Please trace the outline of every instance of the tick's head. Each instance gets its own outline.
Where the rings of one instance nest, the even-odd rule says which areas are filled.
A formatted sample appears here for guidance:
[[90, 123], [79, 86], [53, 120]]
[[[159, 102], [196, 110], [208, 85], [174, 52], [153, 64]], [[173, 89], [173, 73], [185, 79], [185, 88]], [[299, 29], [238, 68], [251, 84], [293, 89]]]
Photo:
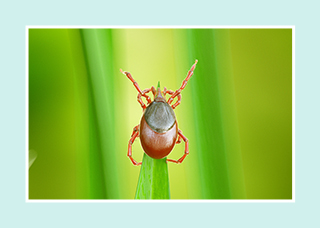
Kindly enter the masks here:
[[165, 98], [164, 98], [160, 88], [160, 82], [158, 82], [157, 90], [156, 91], [154, 101], [161, 102], [166, 102]]

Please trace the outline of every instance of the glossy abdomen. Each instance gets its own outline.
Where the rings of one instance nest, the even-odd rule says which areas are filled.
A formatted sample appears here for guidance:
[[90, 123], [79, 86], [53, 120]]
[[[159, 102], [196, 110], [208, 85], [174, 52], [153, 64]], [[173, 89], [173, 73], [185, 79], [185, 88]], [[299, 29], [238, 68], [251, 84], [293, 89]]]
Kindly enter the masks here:
[[171, 107], [166, 103], [153, 101], [147, 108], [141, 120], [140, 125], [140, 138], [141, 144], [146, 154], [155, 159], [160, 159], [166, 157], [172, 150], [176, 142], [178, 130], [178, 128], [176, 120], [175, 115]]

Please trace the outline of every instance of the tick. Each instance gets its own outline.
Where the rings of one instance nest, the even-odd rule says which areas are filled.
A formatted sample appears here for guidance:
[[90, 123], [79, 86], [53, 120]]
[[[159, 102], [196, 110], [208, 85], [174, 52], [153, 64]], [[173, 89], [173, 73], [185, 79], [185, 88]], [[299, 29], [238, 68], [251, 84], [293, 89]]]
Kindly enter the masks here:
[[[179, 160], [168, 159], [166, 160], [178, 164], [182, 162], [189, 153], [188, 145], [188, 139], [183, 135], [181, 130], [178, 127], [174, 110], [181, 102], [181, 92], [186, 86], [188, 81], [191, 77], [198, 61], [197, 59], [189, 71], [180, 88], [177, 91], [167, 90], [165, 86], [163, 91], [161, 91], [159, 82], [158, 84], [157, 91], [153, 85], [150, 89], [141, 90], [137, 82], [133, 78], [129, 72], [119, 70], [128, 77], [138, 91], [137, 99], [143, 109], [143, 114], [139, 125], [134, 127], [128, 146], [128, 156], [134, 165], [141, 165], [143, 162], [136, 162], [132, 156], [132, 145], [137, 137], [140, 137], [140, 142], [145, 153], [152, 158], [157, 159], [161, 159], [167, 156], [172, 150], [175, 144], [181, 143], [182, 139], [185, 143], [185, 151], [183, 156]], [[146, 93], [153, 92], [154, 99], [152, 102], [151, 99]], [[146, 97], [147, 105], [142, 101], [142, 97]], [[177, 98], [176, 102], [172, 105], [171, 104], [176, 96]], [[172, 95], [166, 101], [166, 94]]]

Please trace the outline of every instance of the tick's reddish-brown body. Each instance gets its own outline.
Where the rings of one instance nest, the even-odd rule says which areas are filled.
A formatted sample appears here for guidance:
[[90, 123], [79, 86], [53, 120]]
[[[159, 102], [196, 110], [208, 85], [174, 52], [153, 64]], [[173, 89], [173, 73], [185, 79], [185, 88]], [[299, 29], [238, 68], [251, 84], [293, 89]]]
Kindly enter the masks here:
[[158, 93], [155, 99], [146, 109], [141, 119], [140, 126], [140, 141], [143, 148], [146, 154], [153, 158], [158, 159], [164, 158], [170, 153], [174, 146], [176, 142], [178, 133], [178, 129], [175, 114], [172, 108], [161, 95], [160, 89], [158, 89]]
[[169, 130], [166, 132], [162, 133], [158, 133], [152, 129], [148, 125], [146, 122], [144, 117], [142, 117], [140, 124], [140, 141], [143, 148], [146, 154], [153, 158], [158, 159], [160, 159], [166, 157], [172, 150], [175, 144], [177, 139], [178, 131], [177, 123], [175, 123], [173, 127]]
[[[149, 89], [141, 90], [138, 85], [129, 72], [124, 72], [121, 70], [133, 83], [138, 92], [138, 101], [142, 107], [144, 112], [139, 125], [134, 127], [128, 147], [128, 156], [134, 165], [140, 165], [141, 163], [136, 162], [132, 157], [132, 145], [135, 139], [140, 136], [140, 142], [146, 154], [155, 159], [160, 159], [166, 157], [172, 150], [176, 143], [180, 143], [183, 139], [185, 143], [185, 153], [179, 160], [166, 159], [169, 161], [176, 163], [181, 163], [189, 153], [188, 146], [188, 139], [183, 135], [181, 130], [178, 129], [176, 118], [173, 110], [181, 103], [181, 92], [185, 87], [188, 81], [193, 74], [197, 61], [197, 59], [191, 68], [186, 78], [179, 89], [174, 92], [171, 90], [167, 90], [164, 86], [164, 91], [161, 91], [159, 85], [157, 91], [153, 86]], [[151, 91], [155, 97], [153, 102], [148, 95], [145, 95]], [[147, 107], [142, 100], [142, 96], [147, 99]], [[172, 95], [167, 102], [165, 98], [166, 94]], [[175, 97], [177, 97], [177, 101], [171, 106], [170, 105]]]

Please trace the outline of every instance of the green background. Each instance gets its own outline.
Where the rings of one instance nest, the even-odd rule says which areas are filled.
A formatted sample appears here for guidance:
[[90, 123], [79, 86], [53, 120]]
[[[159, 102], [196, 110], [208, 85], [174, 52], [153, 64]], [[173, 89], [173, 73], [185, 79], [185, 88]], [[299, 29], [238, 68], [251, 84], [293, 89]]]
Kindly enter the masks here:
[[[119, 72], [120, 68], [131, 73], [142, 89], [148, 88], [160, 81], [161, 85], [173, 90], [178, 89], [195, 59], [199, 60], [196, 70], [182, 94], [182, 103], [176, 110], [179, 127], [188, 138], [190, 145], [190, 154], [181, 165], [169, 164], [171, 199], [292, 199], [292, 29], [103, 29], [29, 29], [29, 149], [36, 151], [38, 155], [29, 172], [29, 199], [133, 199], [140, 168], [134, 167], [126, 156], [128, 143], [133, 127], [139, 123], [143, 111], [136, 100], [137, 92], [130, 81]], [[143, 153], [138, 139], [133, 146], [134, 159], [141, 161]], [[169, 157], [177, 160], [184, 152], [184, 143], [177, 145]]]

